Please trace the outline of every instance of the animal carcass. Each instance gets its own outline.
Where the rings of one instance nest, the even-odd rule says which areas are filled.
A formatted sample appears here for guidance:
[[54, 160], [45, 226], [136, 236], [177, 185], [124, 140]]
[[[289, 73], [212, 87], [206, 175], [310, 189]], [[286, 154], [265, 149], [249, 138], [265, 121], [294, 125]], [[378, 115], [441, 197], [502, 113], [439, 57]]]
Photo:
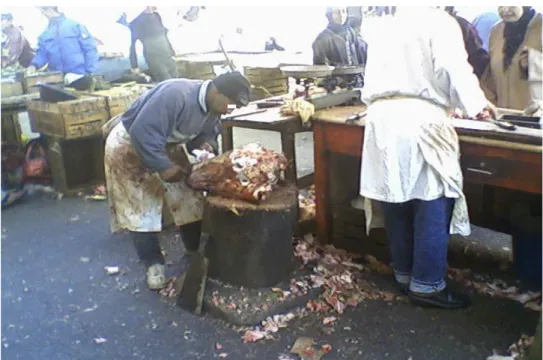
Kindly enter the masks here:
[[226, 198], [239, 199], [255, 203], [266, 200], [277, 184], [284, 180], [284, 173], [289, 164], [284, 155], [264, 148], [258, 144], [253, 143], [206, 160], [194, 165], [188, 180], [188, 184], [192, 189], [207, 191]]

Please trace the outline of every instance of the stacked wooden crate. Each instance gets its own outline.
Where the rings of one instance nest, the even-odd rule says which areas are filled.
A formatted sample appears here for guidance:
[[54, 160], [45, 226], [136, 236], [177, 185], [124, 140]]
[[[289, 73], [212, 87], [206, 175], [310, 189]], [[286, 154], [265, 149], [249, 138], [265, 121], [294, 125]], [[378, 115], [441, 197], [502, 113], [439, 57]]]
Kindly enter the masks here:
[[74, 195], [82, 191], [92, 189], [104, 183], [104, 145], [101, 130], [103, 123], [109, 119], [109, 115], [106, 98], [101, 96], [84, 96], [74, 100], [56, 103], [51, 103], [38, 100], [27, 100], [27, 107], [31, 125], [33, 132], [39, 132], [45, 138], [47, 145], [47, 154], [51, 167], [54, 185], [57, 191], [69, 195]]
[[31, 100], [27, 101], [27, 105], [32, 131], [64, 139], [73, 139], [101, 134], [101, 125], [110, 118], [105, 97], [89, 96], [82, 96], [81, 98], [74, 100], [56, 103], [51, 103], [38, 100]]
[[106, 101], [106, 108], [109, 114], [109, 118], [124, 113], [139, 96], [145, 92], [147, 88], [137, 85], [131, 86], [124, 86], [114, 87], [108, 90], [96, 91], [91, 94], [94, 96], [98, 96], [103, 97]]
[[19, 96], [24, 94], [22, 83], [12, 78], [1, 79], [1, 96], [2, 98], [6, 98], [15, 96]]
[[82, 192], [89, 191], [93, 191], [96, 187], [105, 184], [104, 157], [104, 147], [103, 138], [99, 136], [88, 137], [69, 140], [51, 136], [44, 136], [46, 143], [48, 160], [51, 168], [54, 186], [57, 192], [67, 195], [76, 195]]
[[279, 68], [251, 67], [245, 67], [244, 70], [245, 75], [253, 87], [252, 96], [252, 101], [254, 101], [274, 96], [282, 95], [288, 93], [288, 78], [282, 74]]
[[214, 69], [214, 63], [210, 62], [191, 61], [182, 59], [178, 59], [176, 62], [178, 77], [183, 78], [205, 80], [213, 80], [216, 76]]
[[28, 94], [35, 93], [39, 92], [39, 87], [36, 85], [39, 83], [45, 83], [53, 85], [59, 85], [62, 87], [64, 84], [64, 75], [60, 72], [45, 72], [43, 73], [39, 73], [32, 75], [25, 75], [22, 82], [24, 93]]

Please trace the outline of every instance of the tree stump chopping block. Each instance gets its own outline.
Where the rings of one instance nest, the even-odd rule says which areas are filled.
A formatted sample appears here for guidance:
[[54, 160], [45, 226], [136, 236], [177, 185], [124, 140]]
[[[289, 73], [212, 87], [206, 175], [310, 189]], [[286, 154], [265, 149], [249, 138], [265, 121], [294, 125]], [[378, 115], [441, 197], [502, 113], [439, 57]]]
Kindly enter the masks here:
[[289, 279], [294, 269], [294, 258], [292, 241], [294, 230], [297, 220], [297, 187], [293, 184], [286, 184], [277, 188], [267, 200], [257, 205], [239, 200], [234, 200], [216, 196], [209, 196], [205, 198], [203, 221], [203, 231], [210, 235], [206, 250], [206, 256], [209, 260], [208, 277], [236, 286], [242, 286], [248, 288], [261, 288], [270, 287]]

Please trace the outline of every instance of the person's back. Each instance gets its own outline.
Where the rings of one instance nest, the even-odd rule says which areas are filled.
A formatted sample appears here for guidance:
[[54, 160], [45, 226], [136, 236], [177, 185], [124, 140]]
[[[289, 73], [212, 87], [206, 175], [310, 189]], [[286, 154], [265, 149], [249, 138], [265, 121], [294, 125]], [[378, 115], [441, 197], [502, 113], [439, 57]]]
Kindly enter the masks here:
[[96, 69], [99, 58], [96, 42], [92, 36], [84, 26], [78, 22], [68, 18], [54, 7], [42, 7], [42, 13], [48, 17], [49, 23], [46, 29], [38, 38], [38, 47], [36, 55], [32, 61], [31, 65], [37, 68], [41, 68], [48, 63], [48, 70], [59, 71], [65, 73], [82, 74], [93, 73]]
[[[478, 82], [468, 62], [460, 28], [455, 20], [443, 11], [430, 8], [415, 9], [399, 8], [395, 18], [389, 21], [388, 30], [372, 37], [368, 45], [371, 50], [368, 54], [365, 75], [365, 86], [363, 94], [363, 100], [370, 102], [382, 97], [396, 95], [422, 98], [446, 107], [458, 107], [469, 106], [477, 114], [480, 109], [480, 94], [467, 93], [465, 89], [478, 88]], [[413, 20], [418, 18], [424, 18], [425, 22]]]

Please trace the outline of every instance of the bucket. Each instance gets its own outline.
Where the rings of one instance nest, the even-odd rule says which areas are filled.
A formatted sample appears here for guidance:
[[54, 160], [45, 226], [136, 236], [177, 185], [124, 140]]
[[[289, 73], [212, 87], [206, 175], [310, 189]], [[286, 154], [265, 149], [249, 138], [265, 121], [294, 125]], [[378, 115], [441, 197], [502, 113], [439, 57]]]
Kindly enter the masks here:
[[513, 268], [517, 276], [524, 282], [535, 290], [541, 290], [542, 272], [542, 227], [541, 202], [532, 205], [524, 202], [512, 205], [510, 218], [511, 226], [511, 232], [513, 244]]

